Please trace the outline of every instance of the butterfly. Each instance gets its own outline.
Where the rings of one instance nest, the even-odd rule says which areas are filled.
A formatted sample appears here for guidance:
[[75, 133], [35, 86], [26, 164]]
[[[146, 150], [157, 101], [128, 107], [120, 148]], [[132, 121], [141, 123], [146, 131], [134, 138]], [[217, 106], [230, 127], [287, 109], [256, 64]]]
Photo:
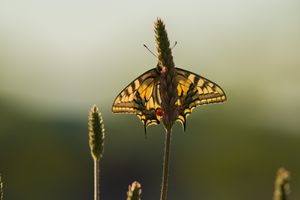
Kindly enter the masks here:
[[[159, 66], [148, 71], [141, 75], [124, 88], [115, 99], [112, 108], [112, 113], [123, 113], [136, 114], [144, 125], [145, 132], [148, 125], [159, 124], [162, 116], [161, 101], [159, 89], [160, 85], [160, 79], [161, 69]], [[176, 72], [176, 78], [178, 83], [177, 88], [178, 99], [177, 100], [176, 105], [178, 109], [178, 116], [177, 120], [183, 125], [184, 131], [186, 128], [186, 120], [188, 115], [190, 115], [193, 109], [201, 105], [224, 102], [226, 99], [225, 93], [221, 87], [215, 83], [201, 76], [189, 71], [179, 68], [175, 68]]]
[[204, 104], [219, 103], [226, 100], [226, 95], [222, 88], [215, 83], [201, 76], [189, 71], [180, 68], [176, 68], [174, 63], [169, 41], [165, 26], [161, 19], [158, 18], [155, 24], [155, 33], [158, 56], [157, 54], [158, 62], [157, 66], [141, 75], [124, 88], [115, 99], [112, 108], [112, 113], [129, 113], [137, 115], [144, 125], [145, 133], [148, 126], [154, 124], [159, 124], [161, 119], [163, 122], [166, 129], [171, 130], [173, 124], [175, 120], [179, 121], [183, 125], [184, 131], [186, 128], [186, 120], [194, 108]]

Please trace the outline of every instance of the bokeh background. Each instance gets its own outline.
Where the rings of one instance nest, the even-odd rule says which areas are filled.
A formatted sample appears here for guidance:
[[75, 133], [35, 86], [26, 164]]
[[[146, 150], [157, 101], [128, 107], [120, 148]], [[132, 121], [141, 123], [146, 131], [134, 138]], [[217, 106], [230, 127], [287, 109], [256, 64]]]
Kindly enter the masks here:
[[283, 166], [291, 171], [291, 200], [300, 199], [300, 91], [300, 0], [268, 0], [240, 1], [236, 0], [172, 1], [152, 1], [50, 0], [0, 0], [0, 170], [4, 180], [5, 200], [38, 200], [93, 199], [93, 164], [89, 154], [87, 123], [88, 109], [96, 103], [102, 112], [106, 128], [105, 149], [101, 172], [101, 197], [107, 200], [125, 199], [128, 184], [137, 179], [143, 184], [143, 200], [159, 199], [164, 139], [163, 126], [153, 126], [148, 129], [148, 135], [145, 139], [142, 123], [134, 115], [115, 115], [111, 113], [111, 105], [118, 92], [140, 74], [156, 65], [156, 59], [141, 45], [146, 44], [155, 51], [153, 24], [158, 16], [165, 21], [171, 44], [178, 40], [178, 45], [172, 50], [176, 65], [204, 76], [220, 84], [227, 93], [228, 101], [224, 104], [204, 106], [196, 109], [188, 120], [185, 134], [179, 124], [175, 125], [173, 134], [169, 194], [169, 200], [196, 200], [200, 199], [215, 200], [236, 200], [271, 199], [276, 169]]

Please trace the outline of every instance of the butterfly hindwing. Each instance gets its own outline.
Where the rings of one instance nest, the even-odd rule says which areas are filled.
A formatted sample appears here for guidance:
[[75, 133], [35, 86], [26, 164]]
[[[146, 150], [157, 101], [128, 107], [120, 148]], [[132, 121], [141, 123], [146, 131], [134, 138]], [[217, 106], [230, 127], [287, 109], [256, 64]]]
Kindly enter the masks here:
[[156, 116], [156, 109], [160, 108], [161, 102], [159, 94], [159, 75], [156, 69], [151, 69], [140, 76], [133, 81], [124, 89], [120, 93], [116, 98], [113, 104], [112, 111], [115, 113], [129, 113], [136, 114], [143, 123], [146, 131], [146, 127], [152, 124], [159, 124], [160, 116]]
[[178, 117], [178, 121], [182, 123], [185, 130], [186, 124], [186, 119], [189, 114], [191, 114], [192, 110], [196, 107], [205, 104], [218, 103], [222, 102], [226, 100], [226, 96], [222, 88], [215, 83], [203, 77], [189, 71], [178, 68], [176, 68], [178, 85], [177, 88], [178, 96], [178, 100], [177, 102], [179, 114]]

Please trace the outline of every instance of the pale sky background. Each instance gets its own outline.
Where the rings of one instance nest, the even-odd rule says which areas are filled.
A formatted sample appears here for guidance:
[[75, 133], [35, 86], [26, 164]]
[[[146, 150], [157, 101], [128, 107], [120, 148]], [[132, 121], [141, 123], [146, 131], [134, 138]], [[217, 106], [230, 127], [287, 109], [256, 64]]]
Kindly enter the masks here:
[[96, 102], [106, 113], [110, 113], [110, 107], [115, 96], [130, 82], [140, 74], [156, 65], [156, 59], [141, 45], [146, 44], [155, 51], [153, 24], [157, 17], [161, 17], [165, 22], [171, 43], [179, 42], [173, 51], [176, 66], [192, 71], [220, 84], [227, 93], [229, 106], [233, 108], [245, 107], [249, 104], [257, 108], [257, 115], [271, 125], [282, 123], [288, 128], [299, 131], [300, 103], [300, 1], [286, 0], [243, 1], [235, 0], [225, 1], [217, 0], [195, 1], [87, 1], [79, 0], [75, 1], [59, 0], [46, 1], [36, 0], [27, 1], [19, 0], [0, 0], [0, 95], [31, 109], [33, 113], [43, 110], [54, 114], [60, 110], [64, 112], [82, 112]]
[[204, 106], [196, 109], [187, 121], [187, 130], [184, 134], [179, 123], [174, 124], [169, 194], [171, 199], [230, 199], [234, 200], [271, 199], [277, 167], [283, 166], [291, 171], [291, 199], [299, 199], [300, 165], [298, 160], [300, 137], [300, 0], [232, 0], [164, 1], [152, 0], [148, 1], [58, 0], [0, 0], [0, 170], [3, 175], [5, 194], [10, 199], [85, 199], [92, 196], [92, 161], [89, 155], [87, 132], [87, 112], [93, 104], [97, 104], [103, 116], [106, 130], [105, 152], [102, 178], [104, 199], [124, 199], [129, 182], [135, 180], [142, 181], [144, 199], [159, 195], [163, 142], [162, 125], [149, 127], [147, 140], [144, 136], [143, 126], [136, 116], [111, 114], [111, 106], [116, 95], [128, 84], [145, 71], [156, 66], [156, 58], [142, 46], [146, 43], [155, 53], [154, 22], [158, 16], [165, 22], [171, 44], [178, 43], [173, 52], [175, 65], [203, 76], [219, 84], [227, 94], [228, 101], [223, 104]]

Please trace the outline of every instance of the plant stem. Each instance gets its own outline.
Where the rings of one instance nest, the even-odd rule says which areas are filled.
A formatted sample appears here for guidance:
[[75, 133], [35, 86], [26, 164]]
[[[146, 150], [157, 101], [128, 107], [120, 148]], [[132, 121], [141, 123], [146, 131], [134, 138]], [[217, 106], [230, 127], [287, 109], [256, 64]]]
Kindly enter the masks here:
[[171, 136], [171, 127], [170, 129], [166, 129], [165, 144], [164, 156], [163, 165], [162, 180], [161, 191], [161, 195], [160, 200], [166, 200], [167, 198], [167, 194], [168, 180], [169, 166], [170, 154]]
[[100, 169], [99, 171], [100, 167], [100, 161], [98, 159], [94, 159], [94, 200], [100, 200]]

